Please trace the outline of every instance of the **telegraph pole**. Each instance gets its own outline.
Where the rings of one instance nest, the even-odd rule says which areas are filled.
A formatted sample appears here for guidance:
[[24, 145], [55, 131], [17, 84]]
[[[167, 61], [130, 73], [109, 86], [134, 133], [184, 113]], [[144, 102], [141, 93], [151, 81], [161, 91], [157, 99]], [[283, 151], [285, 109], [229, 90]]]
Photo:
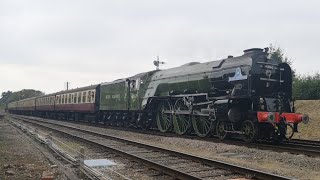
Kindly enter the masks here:
[[65, 82], [66, 91], [67, 90], [69, 90], [70, 84], [72, 82], [67, 82], [69, 81]]

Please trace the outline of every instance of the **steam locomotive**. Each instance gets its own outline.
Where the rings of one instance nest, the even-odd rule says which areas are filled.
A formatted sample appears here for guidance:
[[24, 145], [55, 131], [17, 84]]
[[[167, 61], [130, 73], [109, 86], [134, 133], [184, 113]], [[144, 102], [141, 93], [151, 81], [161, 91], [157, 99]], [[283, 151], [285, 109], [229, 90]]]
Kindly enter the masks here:
[[175, 132], [180, 135], [195, 133], [201, 137], [218, 136], [221, 140], [231, 136], [241, 136], [246, 143], [258, 140], [280, 140], [291, 138], [294, 132], [298, 132], [298, 126], [299, 122], [308, 123], [309, 119], [308, 115], [295, 113], [294, 102], [292, 98], [292, 72], [289, 65], [271, 58], [268, 48], [263, 49], [253, 48], [244, 51], [243, 55], [236, 57], [229, 56], [225, 59], [205, 63], [193, 62], [178, 67], [165, 70], [157, 70], [138, 74], [134, 76], [109, 82], [55, 93], [14, 102], [7, 105], [10, 113], [73, 121], [85, 121], [113, 126], [121, 126], [148, 129], [157, 129], [162, 132]]

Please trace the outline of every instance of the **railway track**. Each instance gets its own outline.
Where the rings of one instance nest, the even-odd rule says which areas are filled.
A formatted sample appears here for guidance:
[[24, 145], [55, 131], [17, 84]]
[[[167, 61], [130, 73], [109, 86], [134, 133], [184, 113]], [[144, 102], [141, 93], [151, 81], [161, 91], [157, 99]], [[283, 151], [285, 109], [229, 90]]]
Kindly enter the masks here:
[[300, 144], [305, 145], [312, 145], [319, 146], [320, 148], [320, 141], [305, 140], [301, 139], [292, 139], [291, 138], [290, 143]]
[[292, 178], [277, 175], [261, 171], [243, 167], [223, 162], [200, 157], [163, 148], [149, 145], [134, 141], [104, 134], [81, 128], [77, 128], [72, 126], [59, 124], [58, 122], [50, 122], [37, 119], [33, 119], [25, 117], [11, 116], [13, 118], [40, 126], [62, 133], [89, 143], [92, 143], [107, 149], [107, 150], [141, 163], [149, 167], [151, 167], [175, 178], [182, 179], [228, 179], [243, 178], [266, 179], [290, 179]]
[[[249, 147], [250, 148], [255, 148], [265, 150], [269, 150], [279, 152], [287, 152], [293, 154], [302, 154], [307, 156], [316, 157], [320, 157], [320, 141], [303, 140], [299, 139], [293, 139], [289, 141], [285, 141], [278, 144], [275, 144], [272, 142], [263, 141], [254, 143], [246, 143], [241, 140], [234, 139], [230, 139], [221, 141], [220, 139], [214, 137], [208, 138], [201, 138], [197, 136], [193, 135], [184, 135], [183, 138], [193, 139], [201, 141], [206, 141], [219, 143], [220, 142], [233, 145]], [[107, 127], [99, 124], [95, 124], [95, 126], [106, 128], [108, 128], [125, 131], [132, 131], [145, 134], [150, 134], [159, 136], [172, 137], [177, 137], [177, 134], [173, 133], [162, 133], [158, 131], [154, 131], [150, 130], [148, 131], [144, 131], [137, 129], [132, 129], [128, 130], [128, 128], [114, 127], [110, 126]], [[76, 122], [78, 123], [86, 125], [91, 125], [93, 124], [82, 122]], [[30, 119], [34, 119], [36, 117], [22, 116]], [[67, 122], [73, 123], [73, 121], [69, 121]]]

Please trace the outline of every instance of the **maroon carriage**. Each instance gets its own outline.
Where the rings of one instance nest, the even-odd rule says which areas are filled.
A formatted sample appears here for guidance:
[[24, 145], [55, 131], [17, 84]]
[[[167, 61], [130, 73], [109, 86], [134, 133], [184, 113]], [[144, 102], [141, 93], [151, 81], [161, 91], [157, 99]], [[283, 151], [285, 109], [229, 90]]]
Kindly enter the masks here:
[[55, 94], [51, 94], [42, 96], [36, 98], [36, 111], [38, 111], [40, 113], [46, 113], [53, 112], [55, 108]]
[[96, 93], [96, 87], [99, 85], [91, 85], [93, 86], [89, 86], [70, 90], [58, 92], [56, 95], [55, 100], [55, 111], [58, 116], [63, 118], [66, 119], [72, 119], [76, 120], [81, 116], [82, 116], [95, 113], [96, 109], [95, 110], [95, 105], [96, 99], [95, 101]]
[[32, 114], [35, 110], [35, 98], [27, 98], [29, 99], [24, 99], [16, 102], [15, 107], [15, 111], [16, 109], [17, 114], [26, 115], [32, 115]]

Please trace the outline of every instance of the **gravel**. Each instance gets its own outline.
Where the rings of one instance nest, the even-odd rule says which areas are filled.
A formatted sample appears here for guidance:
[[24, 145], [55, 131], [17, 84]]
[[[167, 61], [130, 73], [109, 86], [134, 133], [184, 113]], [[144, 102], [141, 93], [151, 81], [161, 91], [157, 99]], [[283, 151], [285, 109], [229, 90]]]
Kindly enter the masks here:
[[[165, 179], [170, 179], [170, 177], [152, 169], [150, 169], [142, 165], [111, 153], [100, 147], [95, 146], [88, 144], [82, 142], [65, 135], [51, 131], [45, 128], [40, 127], [36, 127], [38, 131], [47, 134], [51, 134], [54, 143], [59, 144], [59, 146], [70, 154], [76, 156], [79, 151], [83, 146], [85, 153], [85, 159], [108, 159], [113, 161], [118, 164], [110, 168], [93, 168], [97, 171], [113, 179], [125, 179], [125, 177], [132, 179], [150, 180]], [[28, 125], [29, 127], [33, 125], [27, 123], [23, 123]]]
[[45, 156], [43, 156], [41, 152], [35, 147], [25, 138], [23, 134], [18, 133], [16, 129], [12, 127], [4, 120], [0, 120], [0, 179], [25, 179], [23, 180], [32, 179], [40, 179], [43, 171], [50, 170], [50, 163]]
[[319, 179], [320, 175], [320, 159], [306, 156], [304, 155], [295, 155], [283, 152], [281, 153], [268, 150], [263, 150], [241, 146], [231, 145], [220, 143], [196, 140], [179, 137], [169, 137], [145, 134], [133, 132], [90, 126], [65, 122], [58, 122], [78, 127], [85, 128], [97, 132], [101, 132], [106, 134], [120, 137], [153, 145], [180, 151], [216, 160], [220, 160], [254, 169], [271, 172], [277, 174], [302, 179]]

